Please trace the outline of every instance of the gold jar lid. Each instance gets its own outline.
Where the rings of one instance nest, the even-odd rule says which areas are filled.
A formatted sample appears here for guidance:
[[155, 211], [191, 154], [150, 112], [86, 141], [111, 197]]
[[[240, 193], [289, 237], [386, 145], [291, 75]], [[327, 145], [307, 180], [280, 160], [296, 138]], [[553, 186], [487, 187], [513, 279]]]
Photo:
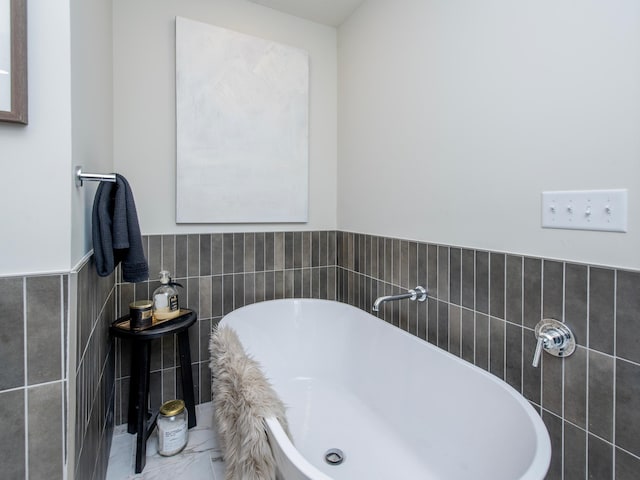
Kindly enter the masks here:
[[183, 400], [171, 400], [163, 403], [159, 410], [162, 415], [167, 416], [174, 416], [179, 414], [185, 409], [185, 404]]
[[129, 305], [130, 309], [143, 310], [148, 308], [152, 308], [153, 304], [151, 300], [141, 300], [133, 302], [132, 301]]

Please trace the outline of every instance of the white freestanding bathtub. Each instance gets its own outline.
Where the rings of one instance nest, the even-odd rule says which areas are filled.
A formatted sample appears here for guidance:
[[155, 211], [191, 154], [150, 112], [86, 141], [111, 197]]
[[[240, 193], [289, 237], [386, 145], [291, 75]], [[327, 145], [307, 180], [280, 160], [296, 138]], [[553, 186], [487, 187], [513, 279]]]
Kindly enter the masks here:
[[[549, 436], [538, 414], [520, 394], [498, 378], [357, 308], [333, 301], [292, 299], [268, 301], [244, 307], [230, 313], [220, 323], [235, 329], [247, 352], [260, 362], [266, 375], [285, 404], [295, 447], [291, 444], [275, 419], [267, 419], [269, 440], [277, 460], [280, 476], [286, 480], [311, 479], [359, 479], [542, 480], [547, 472], [551, 453]], [[343, 451], [343, 462], [337, 466], [325, 462], [325, 452], [334, 448]]]

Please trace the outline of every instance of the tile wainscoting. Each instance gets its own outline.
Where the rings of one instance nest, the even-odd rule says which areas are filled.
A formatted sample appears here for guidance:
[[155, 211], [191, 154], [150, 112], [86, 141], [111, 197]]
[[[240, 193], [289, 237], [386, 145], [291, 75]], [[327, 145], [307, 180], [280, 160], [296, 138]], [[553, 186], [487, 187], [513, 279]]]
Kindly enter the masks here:
[[[167, 268], [183, 286], [183, 306], [193, 306], [199, 313], [199, 324], [190, 331], [197, 402], [210, 401], [208, 341], [212, 326], [226, 313], [241, 306], [270, 298], [306, 297], [336, 299], [369, 311], [376, 296], [396, 293], [420, 284], [429, 289], [430, 297], [426, 303], [396, 302], [385, 304], [380, 314], [385, 320], [444, 349], [498, 376], [524, 395], [540, 413], [551, 434], [553, 453], [548, 479], [592, 478], [621, 480], [634, 477], [640, 466], [640, 416], [635, 407], [640, 404], [640, 323], [637, 318], [640, 307], [640, 273], [632, 271], [345, 232], [313, 232], [246, 233], [146, 236], [144, 242], [152, 274]], [[535, 343], [533, 329], [540, 318], [560, 318], [572, 327], [579, 345], [575, 355], [563, 360], [545, 354], [540, 368], [531, 367]], [[155, 404], [179, 394], [175, 343], [172, 339], [158, 342], [152, 353], [152, 400]], [[116, 422], [125, 422], [129, 359], [126, 345], [118, 344], [116, 359]], [[152, 281], [134, 285], [118, 282], [118, 316], [127, 311], [128, 302], [148, 297], [159, 283]]]
[[[338, 299], [369, 311], [375, 297], [422, 285], [428, 288], [431, 296], [426, 303], [400, 302], [386, 303], [379, 315], [387, 321], [493, 373], [523, 394], [541, 414], [552, 436], [553, 455], [549, 479], [632, 479], [640, 469], [640, 349], [640, 272], [351, 233], [332, 231], [145, 236], [144, 241], [152, 276], [165, 267], [183, 286], [183, 306], [193, 306], [199, 313], [198, 326], [192, 328], [192, 356], [198, 401], [209, 401], [208, 337], [212, 326], [227, 312], [244, 305], [270, 298], [303, 297]], [[3, 311], [0, 394], [5, 443], [1, 446], [11, 478], [36, 477], [42, 472], [49, 478], [62, 478], [66, 458], [67, 372], [68, 299], [71, 288], [76, 291], [77, 332], [75, 381], [76, 385], [75, 478], [103, 478], [112, 422], [125, 422], [128, 379], [128, 351], [118, 341], [112, 350], [106, 330], [109, 322], [126, 311], [130, 300], [149, 297], [158, 282], [122, 283], [117, 275], [100, 280], [89, 260], [77, 273], [0, 278], [0, 297]], [[545, 354], [540, 369], [530, 367], [535, 343], [533, 328], [538, 320], [548, 317], [560, 318], [573, 328], [579, 345], [575, 355], [563, 360]], [[178, 395], [176, 346], [171, 340], [157, 344], [153, 354], [153, 403]], [[115, 411], [110, 409], [112, 395], [116, 396]]]
[[116, 303], [115, 274], [103, 278], [97, 275], [93, 255], [76, 271], [72, 272], [72, 286], [77, 292], [75, 307], [76, 316], [75, 405], [75, 448], [74, 479], [104, 479], [106, 474], [114, 424], [115, 350], [109, 334], [108, 327], [114, 319]]
[[[4, 277], [0, 278], [0, 362], [4, 366], [0, 372], [0, 427], [4, 433], [0, 442], [3, 469], [2, 478], [21, 479], [105, 478], [113, 421], [113, 351], [108, 334], [108, 326], [114, 317], [115, 305], [115, 276], [99, 278], [90, 257], [78, 269], [68, 273]], [[77, 348], [72, 356], [68, 350], [74, 344]], [[70, 387], [76, 391], [67, 393]]]
[[67, 366], [68, 358], [66, 353], [69, 274], [64, 274], [6, 277], [0, 278], [0, 362], [0, 428], [3, 433], [0, 437], [1, 478], [63, 479], [67, 455]]
[[[530, 401], [541, 415], [550, 433], [553, 452], [548, 479], [634, 480], [640, 468], [640, 297], [640, 274], [636, 272], [529, 257], [344, 232], [337, 232], [338, 299], [369, 312], [376, 296], [399, 293], [420, 284], [429, 290], [429, 300], [423, 303], [404, 301], [386, 303], [379, 314], [381, 318], [486, 370], [507, 382]], [[544, 353], [540, 368], [531, 367], [536, 342], [533, 328], [541, 318], [554, 318], [565, 321], [574, 331], [579, 346], [571, 357], [562, 360]]]

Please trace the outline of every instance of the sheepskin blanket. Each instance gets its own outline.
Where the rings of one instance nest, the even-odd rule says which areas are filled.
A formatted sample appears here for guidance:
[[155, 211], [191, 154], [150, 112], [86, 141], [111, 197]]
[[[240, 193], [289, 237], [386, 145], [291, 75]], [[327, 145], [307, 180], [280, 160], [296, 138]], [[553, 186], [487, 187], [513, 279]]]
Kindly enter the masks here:
[[211, 355], [212, 387], [214, 417], [222, 446], [226, 467], [225, 480], [276, 480], [276, 465], [268, 440], [263, 419], [275, 415], [288, 434], [288, 426], [285, 415], [285, 408], [263, 373], [258, 362], [246, 354], [235, 331], [228, 327], [217, 327], [211, 335], [209, 350]]

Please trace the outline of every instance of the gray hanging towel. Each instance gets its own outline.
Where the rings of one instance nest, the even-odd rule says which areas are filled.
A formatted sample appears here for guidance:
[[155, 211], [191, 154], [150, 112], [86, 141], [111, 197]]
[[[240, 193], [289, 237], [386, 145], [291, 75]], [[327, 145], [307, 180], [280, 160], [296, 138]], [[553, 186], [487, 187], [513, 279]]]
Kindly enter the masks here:
[[122, 175], [116, 174], [116, 182], [100, 182], [94, 199], [92, 219], [92, 230], [95, 262], [98, 275], [103, 277], [110, 275], [121, 261], [123, 279], [128, 282], [140, 282], [148, 279], [149, 275], [148, 265], [144, 253], [134, 198], [128, 182]]

